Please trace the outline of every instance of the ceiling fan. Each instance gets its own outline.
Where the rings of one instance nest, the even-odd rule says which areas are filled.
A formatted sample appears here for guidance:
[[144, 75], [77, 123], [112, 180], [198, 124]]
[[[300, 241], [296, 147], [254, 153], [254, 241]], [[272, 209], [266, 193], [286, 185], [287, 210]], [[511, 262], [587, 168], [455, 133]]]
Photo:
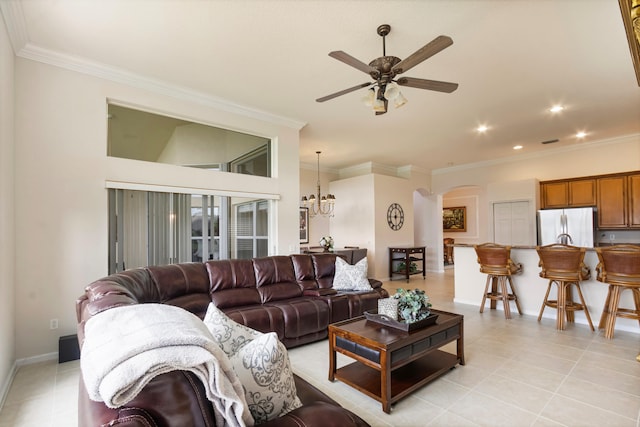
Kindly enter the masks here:
[[[391, 27], [387, 23], [377, 27], [377, 34], [383, 38], [383, 56], [373, 60], [368, 65], [342, 51], [333, 51], [328, 55], [334, 58], [370, 75], [375, 81], [360, 84], [317, 99], [316, 102], [323, 102], [354, 91], [371, 86], [370, 93], [370, 100], [377, 115], [387, 113], [388, 100], [395, 97], [400, 93], [396, 85], [450, 93], [457, 89], [458, 84], [446, 82], [408, 77], [401, 77], [396, 79], [397, 75], [402, 74], [432, 56], [453, 44], [452, 40], [449, 36], [440, 35], [430, 42], [403, 60], [394, 56], [386, 56], [385, 37], [390, 33]], [[406, 101], [403, 96], [399, 102], [396, 98], [396, 106], [403, 105]], [[375, 96], [374, 86], [378, 86], [378, 92]]]

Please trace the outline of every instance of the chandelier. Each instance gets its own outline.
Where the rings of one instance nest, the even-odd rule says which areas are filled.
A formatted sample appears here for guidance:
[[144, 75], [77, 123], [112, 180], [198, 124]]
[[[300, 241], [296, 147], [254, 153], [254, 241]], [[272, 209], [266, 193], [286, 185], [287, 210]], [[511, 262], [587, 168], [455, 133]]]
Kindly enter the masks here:
[[311, 194], [309, 197], [303, 196], [302, 199], [303, 206], [309, 207], [309, 215], [312, 217], [319, 215], [333, 217], [334, 213], [335, 196], [329, 193], [325, 196], [321, 196], [319, 163], [320, 151], [316, 151], [317, 157], [317, 195]]

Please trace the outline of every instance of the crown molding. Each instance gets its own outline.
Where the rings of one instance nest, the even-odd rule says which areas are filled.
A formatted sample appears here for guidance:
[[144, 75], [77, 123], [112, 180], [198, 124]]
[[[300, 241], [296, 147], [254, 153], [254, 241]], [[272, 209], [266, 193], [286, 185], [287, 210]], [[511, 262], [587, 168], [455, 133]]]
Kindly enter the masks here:
[[27, 43], [29, 39], [25, 20], [21, 2], [17, 1], [0, 1], [0, 12], [3, 16], [9, 37], [15, 55], [17, 56]]
[[122, 84], [160, 94], [214, 108], [227, 112], [287, 127], [299, 131], [307, 123], [233, 103], [227, 100], [202, 93], [182, 86], [174, 85], [164, 81], [147, 77], [118, 68], [49, 50], [32, 44], [28, 43], [16, 56], [43, 63]]
[[158, 79], [154, 79], [131, 72], [127, 70], [88, 60], [80, 57], [64, 54], [35, 45], [29, 41], [23, 10], [19, 1], [0, 1], [0, 10], [4, 18], [15, 55], [22, 58], [39, 62], [118, 83], [210, 107], [227, 112], [293, 129], [299, 132], [307, 123], [238, 104], [185, 87], [172, 84]]

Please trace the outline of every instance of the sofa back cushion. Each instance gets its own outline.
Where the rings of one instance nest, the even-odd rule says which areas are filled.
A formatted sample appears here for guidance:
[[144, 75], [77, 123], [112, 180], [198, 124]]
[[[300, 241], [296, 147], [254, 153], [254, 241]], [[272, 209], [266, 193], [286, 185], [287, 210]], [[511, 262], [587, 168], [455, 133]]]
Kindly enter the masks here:
[[201, 263], [184, 263], [159, 266], [150, 266], [146, 268], [154, 282], [160, 296], [159, 302], [180, 307], [202, 318], [204, 317], [210, 302], [209, 291], [209, 280], [205, 266]]
[[297, 283], [291, 256], [272, 256], [263, 258], [256, 258], [252, 260], [255, 273], [257, 288], [261, 298], [262, 303], [287, 299], [294, 298], [302, 295], [302, 290]]
[[335, 271], [335, 260], [337, 255], [333, 254], [313, 254], [311, 256], [313, 263], [317, 281], [319, 288], [327, 289], [328, 288], [332, 288]]
[[297, 282], [303, 291], [314, 290], [318, 289], [313, 261], [310, 255], [291, 255], [291, 257]]
[[223, 260], [207, 261], [205, 265], [208, 275], [210, 283], [210, 299], [218, 308], [236, 307], [261, 303], [261, 298], [256, 288], [256, 278], [251, 260], [243, 259], [234, 259], [232, 260]]

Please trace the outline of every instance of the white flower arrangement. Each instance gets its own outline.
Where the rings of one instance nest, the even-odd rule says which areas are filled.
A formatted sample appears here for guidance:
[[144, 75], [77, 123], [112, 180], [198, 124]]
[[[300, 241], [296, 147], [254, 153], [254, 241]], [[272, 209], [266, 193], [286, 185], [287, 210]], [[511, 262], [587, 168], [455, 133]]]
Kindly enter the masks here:
[[329, 249], [333, 248], [334, 242], [333, 238], [330, 236], [324, 236], [320, 239], [319, 244], [327, 249]]

